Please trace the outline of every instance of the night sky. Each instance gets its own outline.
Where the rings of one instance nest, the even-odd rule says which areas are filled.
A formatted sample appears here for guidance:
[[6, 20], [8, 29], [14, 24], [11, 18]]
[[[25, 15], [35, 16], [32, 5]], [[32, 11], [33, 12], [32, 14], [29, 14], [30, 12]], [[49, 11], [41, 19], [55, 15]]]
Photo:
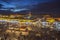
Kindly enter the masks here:
[[47, 12], [52, 13], [50, 12], [56, 13], [60, 13], [60, 1], [58, 0], [0, 0], [0, 13], [3, 11], [7, 11], [8, 13], [8, 11], [16, 13], [14, 12], [20, 12], [23, 11], [21, 12], [26, 11], [32, 11], [34, 13], [43, 13]]

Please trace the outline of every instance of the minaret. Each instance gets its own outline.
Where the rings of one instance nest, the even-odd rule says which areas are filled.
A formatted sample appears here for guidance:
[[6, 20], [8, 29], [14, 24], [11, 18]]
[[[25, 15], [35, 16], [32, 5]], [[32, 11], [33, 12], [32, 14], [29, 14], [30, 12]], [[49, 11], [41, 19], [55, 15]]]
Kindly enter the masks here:
[[30, 11], [28, 15], [29, 15], [30, 18], [32, 15]]
[[30, 19], [32, 15], [31, 16], [31, 12], [30, 11], [27, 18]]

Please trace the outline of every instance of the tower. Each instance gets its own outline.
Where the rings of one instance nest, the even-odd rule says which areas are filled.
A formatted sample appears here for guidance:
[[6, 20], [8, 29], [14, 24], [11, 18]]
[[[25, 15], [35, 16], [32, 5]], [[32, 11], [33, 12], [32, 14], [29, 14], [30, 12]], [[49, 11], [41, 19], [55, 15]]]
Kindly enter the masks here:
[[28, 15], [27, 13], [27, 17], [29, 20], [32, 16], [32, 15], [30, 11]]

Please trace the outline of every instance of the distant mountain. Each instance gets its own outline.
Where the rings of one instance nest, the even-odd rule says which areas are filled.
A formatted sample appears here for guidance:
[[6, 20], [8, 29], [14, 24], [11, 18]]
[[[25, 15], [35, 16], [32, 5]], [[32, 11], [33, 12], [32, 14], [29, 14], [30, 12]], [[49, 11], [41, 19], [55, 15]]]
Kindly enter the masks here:
[[0, 14], [8, 14], [6, 15], [10, 14], [12, 14], [14, 13], [8, 10], [0, 10]]
[[8, 14], [6, 15], [13, 14], [28, 14], [29, 12], [29, 10], [25, 10], [17, 12], [13, 12], [9, 10], [0, 10], [0, 14]]

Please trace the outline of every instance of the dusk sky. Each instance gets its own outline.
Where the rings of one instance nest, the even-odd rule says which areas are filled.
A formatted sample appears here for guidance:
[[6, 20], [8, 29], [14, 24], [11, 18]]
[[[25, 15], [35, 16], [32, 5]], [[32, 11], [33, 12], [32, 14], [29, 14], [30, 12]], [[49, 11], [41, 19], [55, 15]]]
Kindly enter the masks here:
[[0, 11], [5, 11], [18, 12], [28, 10], [34, 12], [60, 12], [60, 1], [58, 0], [0, 0]]

